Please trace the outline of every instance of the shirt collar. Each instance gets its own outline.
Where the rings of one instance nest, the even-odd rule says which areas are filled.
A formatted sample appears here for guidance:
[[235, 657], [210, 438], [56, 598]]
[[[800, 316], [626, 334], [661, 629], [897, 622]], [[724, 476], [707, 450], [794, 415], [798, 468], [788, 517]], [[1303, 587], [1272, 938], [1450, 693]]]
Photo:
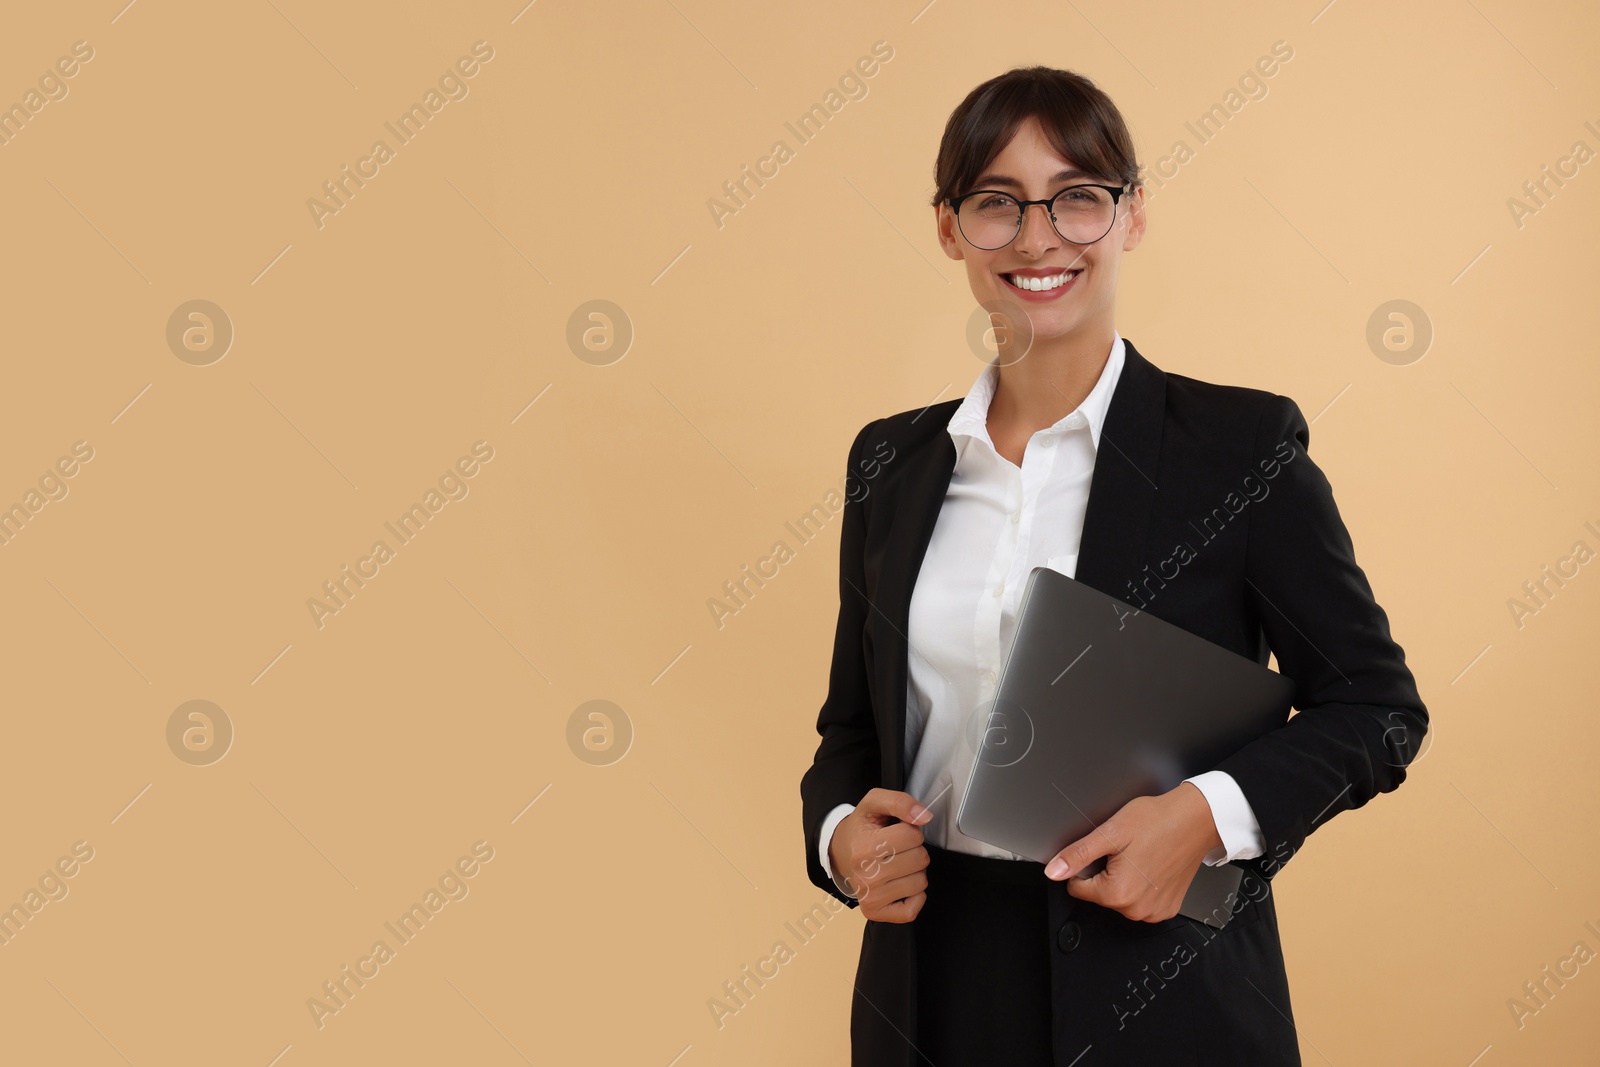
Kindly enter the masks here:
[[[999, 367], [991, 363], [979, 376], [949, 422], [948, 429], [960, 454], [965, 438], [980, 439], [994, 448], [987, 429], [987, 413], [998, 383]], [[1079, 407], [1043, 432], [1066, 430], [1065, 424], [1072, 414], [1081, 413], [1088, 422], [1094, 449], [1098, 452], [1099, 441], [1111, 399], [1125, 361], [1124, 342], [1119, 333], [1113, 331], [1114, 338], [1110, 353], [1099, 379]]]

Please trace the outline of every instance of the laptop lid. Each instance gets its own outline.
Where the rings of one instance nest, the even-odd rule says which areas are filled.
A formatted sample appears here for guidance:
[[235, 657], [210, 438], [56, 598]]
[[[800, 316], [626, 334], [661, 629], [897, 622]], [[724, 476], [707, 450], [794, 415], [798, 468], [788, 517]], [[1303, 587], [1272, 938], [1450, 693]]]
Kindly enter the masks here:
[[1042, 863], [1105, 821], [1134, 796], [1163, 794], [1287, 720], [1295, 686], [1291, 679], [1048, 567], [1032, 569], [992, 706], [974, 717], [981, 735], [972, 739], [976, 756], [956, 822], [962, 833]]

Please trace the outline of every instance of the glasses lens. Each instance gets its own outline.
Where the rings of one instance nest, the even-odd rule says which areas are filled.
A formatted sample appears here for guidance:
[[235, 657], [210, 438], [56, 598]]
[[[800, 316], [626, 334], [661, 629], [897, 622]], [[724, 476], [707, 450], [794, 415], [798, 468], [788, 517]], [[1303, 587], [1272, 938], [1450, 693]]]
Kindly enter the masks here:
[[961, 201], [958, 218], [963, 236], [976, 247], [983, 249], [998, 249], [1009, 243], [1019, 231], [1021, 212], [1016, 200], [999, 192], [980, 192]]
[[1115, 215], [1115, 201], [1105, 189], [1093, 186], [1081, 186], [1067, 188], [1057, 195], [1052, 206], [1057, 232], [1070, 243], [1087, 244], [1096, 242], [1109, 231]]
[[[1055, 228], [1060, 236], [1071, 243], [1093, 244], [1109, 232], [1115, 216], [1116, 202], [1105, 189], [1093, 186], [1076, 186], [1062, 190], [1053, 201], [1052, 210]], [[1002, 193], [985, 191], [974, 194], [961, 202], [958, 218], [963, 236], [975, 247], [988, 250], [998, 249], [1010, 243], [1020, 231], [1021, 211], [1016, 199]]]

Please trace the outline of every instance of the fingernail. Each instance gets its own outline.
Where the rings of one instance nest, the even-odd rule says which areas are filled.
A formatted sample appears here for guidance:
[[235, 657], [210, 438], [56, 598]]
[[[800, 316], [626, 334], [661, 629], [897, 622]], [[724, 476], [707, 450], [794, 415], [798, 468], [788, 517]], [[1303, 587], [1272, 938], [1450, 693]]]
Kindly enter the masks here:
[[1045, 873], [1047, 877], [1058, 880], [1066, 875], [1069, 869], [1069, 865], [1059, 857], [1052, 859], [1045, 869]]
[[931, 812], [926, 808], [920, 805], [915, 805], [912, 810], [912, 821], [916, 824], [923, 824], [931, 818]]

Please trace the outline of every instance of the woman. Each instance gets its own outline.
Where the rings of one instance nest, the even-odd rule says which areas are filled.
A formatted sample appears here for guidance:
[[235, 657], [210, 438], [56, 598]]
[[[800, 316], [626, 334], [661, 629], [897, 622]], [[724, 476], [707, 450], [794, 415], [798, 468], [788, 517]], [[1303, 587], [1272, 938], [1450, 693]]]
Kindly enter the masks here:
[[[867, 917], [852, 1006], [854, 1064], [1250, 1064], [1300, 1064], [1270, 879], [1325, 819], [1399, 786], [1427, 728], [1427, 711], [1356, 557], [1325, 477], [1305, 453], [1309, 428], [1296, 402], [1265, 390], [1213, 384], [1160, 370], [1113, 328], [1119, 262], [1145, 235], [1144, 194], [1130, 136], [1114, 104], [1085, 77], [1034, 66], [980, 84], [950, 116], [938, 154], [934, 206], [940, 245], [964, 265], [974, 297], [1011, 326], [998, 334], [999, 354], [963, 398], [872, 421], [854, 439], [841, 544], [840, 608], [818, 751], [801, 784], [810, 879]], [[1262, 664], [1270, 650], [1295, 687], [1296, 716], [1210, 769], [1160, 796], [1139, 797], [1046, 866], [962, 835], [953, 821], [974, 756], [971, 736], [994, 689], [1028, 572], [1045, 565]], [[1246, 870], [1231, 920], [1219, 930], [1176, 914], [1198, 866], [1234, 861]], [[1100, 874], [1072, 877], [1103, 856]]]

